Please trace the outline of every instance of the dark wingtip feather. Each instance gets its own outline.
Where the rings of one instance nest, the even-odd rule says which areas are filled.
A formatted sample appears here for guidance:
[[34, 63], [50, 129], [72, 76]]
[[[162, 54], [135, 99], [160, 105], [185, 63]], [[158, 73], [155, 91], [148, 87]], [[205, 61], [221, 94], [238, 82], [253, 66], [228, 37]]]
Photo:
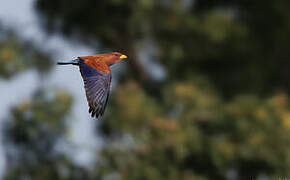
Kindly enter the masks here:
[[89, 113], [90, 113], [92, 118], [94, 118], [94, 117], [98, 119], [98, 118], [102, 116], [103, 114], [102, 108], [96, 108], [96, 109], [92, 107], [89, 108]]
[[94, 117], [95, 116], [95, 112], [94, 110], [91, 114], [91, 117]]

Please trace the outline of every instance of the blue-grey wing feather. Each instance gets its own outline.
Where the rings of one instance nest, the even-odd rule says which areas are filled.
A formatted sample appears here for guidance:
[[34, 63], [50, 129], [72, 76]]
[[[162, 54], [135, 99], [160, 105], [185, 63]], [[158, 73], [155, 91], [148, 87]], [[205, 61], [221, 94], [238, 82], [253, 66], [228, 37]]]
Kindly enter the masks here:
[[91, 116], [94, 117], [94, 115], [97, 119], [98, 117], [103, 115], [105, 111], [109, 95], [111, 79], [111, 74], [107, 74], [99, 72], [98, 70], [94, 68], [89, 66], [82, 61], [84, 60], [80, 60], [79, 63], [80, 71], [84, 81], [84, 85], [86, 93], [87, 100], [89, 105], [89, 113], [91, 113]]

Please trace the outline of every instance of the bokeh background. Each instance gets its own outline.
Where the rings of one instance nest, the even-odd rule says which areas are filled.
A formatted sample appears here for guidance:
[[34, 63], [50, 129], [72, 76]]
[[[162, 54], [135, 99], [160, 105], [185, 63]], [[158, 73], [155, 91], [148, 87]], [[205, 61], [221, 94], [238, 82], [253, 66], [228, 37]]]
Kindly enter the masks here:
[[[68, 180], [76, 179], [123, 180], [204, 180], [285, 179], [290, 178], [290, 109], [289, 104], [290, 70], [290, 45], [290, 0], [267, 1], [239, 0], [102, 0], [0, 0], [0, 116], [1, 124], [0, 173], [1, 179], [14, 180], [49, 180], [53, 179]], [[129, 60], [113, 66], [113, 81], [110, 99], [105, 115], [102, 119], [96, 120], [89, 117], [83, 84], [78, 68], [74, 66], [55, 66], [56, 61], [111, 51], [119, 51], [129, 56]]]

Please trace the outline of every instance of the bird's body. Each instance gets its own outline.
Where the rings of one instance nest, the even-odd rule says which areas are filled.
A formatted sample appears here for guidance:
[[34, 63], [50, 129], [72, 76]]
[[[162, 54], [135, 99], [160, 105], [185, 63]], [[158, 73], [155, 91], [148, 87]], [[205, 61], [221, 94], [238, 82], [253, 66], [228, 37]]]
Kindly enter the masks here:
[[84, 81], [84, 85], [87, 99], [89, 107], [89, 113], [91, 113], [91, 116], [97, 118], [100, 116], [102, 116], [105, 110], [106, 106], [109, 96], [111, 79], [112, 77], [111, 73], [110, 66], [128, 57], [117, 52], [112, 53], [100, 54], [91, 56], [79, 57], [77, 59], [67, 62], [59, 62], [58, 65], [64, 65], [68, 64], [77, 65], [80, 67], [80, 71]]

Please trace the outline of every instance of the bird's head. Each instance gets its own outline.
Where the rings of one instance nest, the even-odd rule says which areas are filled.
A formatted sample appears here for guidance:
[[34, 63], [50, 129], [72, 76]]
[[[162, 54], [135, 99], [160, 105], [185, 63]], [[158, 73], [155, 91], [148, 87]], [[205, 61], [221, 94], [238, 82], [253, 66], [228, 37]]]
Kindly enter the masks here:
[[122, 60], [127, 58], [127, 56], [122, 54], [118, 52], [111, 52], [113, 53], [109, 53], [105, 55], [104, 59], [107, 64], [108, 65], [110, 66], [119, 62]]

